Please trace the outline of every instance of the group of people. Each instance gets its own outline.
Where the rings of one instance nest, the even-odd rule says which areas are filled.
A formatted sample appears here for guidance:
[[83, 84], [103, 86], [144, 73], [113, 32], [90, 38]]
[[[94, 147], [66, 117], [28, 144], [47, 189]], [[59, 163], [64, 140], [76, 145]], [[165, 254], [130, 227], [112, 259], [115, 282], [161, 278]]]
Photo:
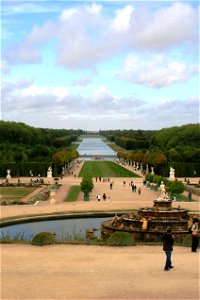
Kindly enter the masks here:
[[[166, 260], [164, 268], [165, 271], [168, 271], [174, 267], [172, 264], [171, 256], [173, 249], [174, 241], [174, 237], [170, 228], [167, 228], [166, 232], [165, 233], [162, 237], [163, 245], [163, 250], [165, 251], [166, 255]], [[191, 229], [192, 242], [191, 249], [192, 252], [196, 252], [199, 244], [199, 239], [198, 235], [199, 231], [199, 219], [195, 218], [194, 217], [193, 222]]]

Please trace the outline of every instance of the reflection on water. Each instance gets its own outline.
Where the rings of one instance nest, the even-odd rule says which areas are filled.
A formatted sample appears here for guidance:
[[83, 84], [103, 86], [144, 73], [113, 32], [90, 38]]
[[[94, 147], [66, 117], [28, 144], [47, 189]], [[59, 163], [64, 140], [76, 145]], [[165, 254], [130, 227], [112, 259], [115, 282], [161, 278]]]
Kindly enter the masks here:
[[23, 238], [27, 240], [31, 240], [34, 235], [40, 232], [56, 232], [56, 239], [61, 242], [64, 238], [73, 239], [78, 236], [79, 237], [85, 237], [85, 231], [93, 228], [97, 228], [98, 230], [94, 232], [97, 237], [101, 237], [100, 227], [101, 229], [101, 223], [110, 218], [106, 217], [100, 217], [98, 218], [91, 218], [69, 219], [55, 220], [34, 222], [21, 224], [9, 226], [1, 228], [0, 238], [7, 235], [11, 238], [15, 238], [19, 233], [23, 234]]
[[80, 155], [116, 155], [116, 152], [111, 149], [108, 145], [99, 138], [84, 138], [81, 143], [77, 149]]

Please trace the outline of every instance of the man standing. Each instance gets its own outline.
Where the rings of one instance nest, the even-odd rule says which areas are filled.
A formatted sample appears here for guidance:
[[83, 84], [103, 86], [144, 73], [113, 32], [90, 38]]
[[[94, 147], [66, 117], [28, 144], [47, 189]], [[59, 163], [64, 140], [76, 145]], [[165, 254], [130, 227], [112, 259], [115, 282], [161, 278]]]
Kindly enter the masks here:
[[170, 229], [169, 227], [166, 231], [166, 233], [162, 236], [163, 246], [163, 250], [165, 251], [166, 255], [166, 261], [164, 269], [165, 271], [169, 271], [172, 267], [173, 268], [171, 260], [171, 253], [173, 250], [174, 239]]

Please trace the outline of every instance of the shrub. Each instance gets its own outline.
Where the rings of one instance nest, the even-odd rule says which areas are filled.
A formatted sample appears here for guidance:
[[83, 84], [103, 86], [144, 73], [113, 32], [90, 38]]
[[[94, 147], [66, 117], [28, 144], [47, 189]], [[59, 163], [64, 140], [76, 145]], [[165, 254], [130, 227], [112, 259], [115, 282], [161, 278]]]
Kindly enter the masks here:
[[130, 233], [126, 232], [122, 232], [118, 231], [114, 233], [108, 238], [107, 243], [110, 246], [131, 246], [135, 245], [135, 241], [133, 236]]
[[186, 247], [191, 247], [192, 243], [192, 239], [191, 234], [189, 234], [183, 238], [183, 246]]
[[168, 181], [167, 186], [167, 190], [170, 194], [175, 195], [183, 193], [183, 192], [185, 188], [184, 189], [184, 184], [180, 181], [177, 180], [173, 181]]
[[55, 233], [45, 232], [41, 232], [37, 234], [33, 237], [32, 241], [32, 245], [40, 246], [44, 245], [55, 244], [56, 240], [55, 239]]

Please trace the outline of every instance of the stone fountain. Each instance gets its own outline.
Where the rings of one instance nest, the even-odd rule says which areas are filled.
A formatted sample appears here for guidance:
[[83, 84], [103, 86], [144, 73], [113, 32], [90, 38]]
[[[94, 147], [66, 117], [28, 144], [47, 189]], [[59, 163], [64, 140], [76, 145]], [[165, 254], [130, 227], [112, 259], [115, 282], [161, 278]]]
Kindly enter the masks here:
[[141, 208], [135, 213], [128, 213], [120, 216], [116, 215], [110, 220], [103, 222], [101, 230], [103, 236], [108, 236], [117, 231], [130, 232], [136, 239], [145, 240], [152, 240], [156, 238], [160, 238], [162, 234], [166, 231], [167, 227], [171, 228], [173, 233], [176, 238], [188, 234], [188, 229], [192, 223], [192, 217], [188, 214], [188, 210], [184, 209], [179, 206], [176, 208], [172, 208], [172, 201], [169, 197], [165, 190], [165, 186], [162, 181], [160, 188], [160, 193], [157, 199], [153, 201], [153, 207], [147, 207]]

